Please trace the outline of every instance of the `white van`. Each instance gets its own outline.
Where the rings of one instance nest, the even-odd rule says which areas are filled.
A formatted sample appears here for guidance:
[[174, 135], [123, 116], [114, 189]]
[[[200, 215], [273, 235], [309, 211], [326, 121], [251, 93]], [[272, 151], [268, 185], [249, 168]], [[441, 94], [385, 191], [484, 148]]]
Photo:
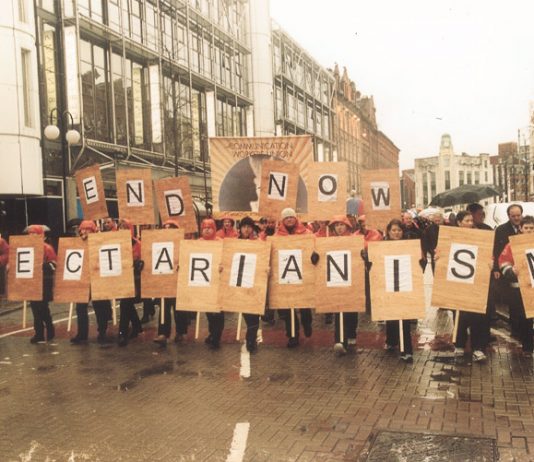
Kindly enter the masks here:
[[523, 202], [515, 201], [517, 202], [512, 202], [492, 204], [487, 205], [484, 209], [485, 211], [485, 223], [492, 227], [494, 229], [498, 226], [508, 221], [507, 210], [508, 206], [515, 204], [520, 204], [523, 208], [523, 215], [529, 215], [534, 216], [534, 202]]

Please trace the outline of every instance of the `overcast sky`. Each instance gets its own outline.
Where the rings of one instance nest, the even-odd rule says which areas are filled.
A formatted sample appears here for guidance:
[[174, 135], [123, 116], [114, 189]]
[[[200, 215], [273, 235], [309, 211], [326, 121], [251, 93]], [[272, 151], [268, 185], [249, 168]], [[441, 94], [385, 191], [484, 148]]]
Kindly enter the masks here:
[[334, 62], [347, 67], [350, 76], [362, 94], [374, 96], [379, 127], [401, 150], [400, 169], [413, 168], [413, 158], [437, 155], [441, 134], [450, 133], [456, 153], [477, 154], [481, 152], [496, 154], [498, 142], [517, 141], [517, 130], [522, 129], [526, 134], [529, 121], [529, 101], [534, 99], [534, 0], [270, 0], [272, 17], [324, 67], [333, 68]]

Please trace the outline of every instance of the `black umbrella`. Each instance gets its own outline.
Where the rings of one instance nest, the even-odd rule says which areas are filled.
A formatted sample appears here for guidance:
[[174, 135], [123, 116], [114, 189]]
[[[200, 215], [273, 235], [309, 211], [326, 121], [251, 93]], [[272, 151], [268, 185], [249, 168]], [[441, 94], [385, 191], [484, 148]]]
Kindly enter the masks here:
[[499, 196], [500, 193], [498, 188], [494, 185], [471, 185], [467, 184], [438, 194], [433, 198], [429, 205], [443, 207], [461, 204], [466, 204], [479, 202], [482, 199], [494, 196]]

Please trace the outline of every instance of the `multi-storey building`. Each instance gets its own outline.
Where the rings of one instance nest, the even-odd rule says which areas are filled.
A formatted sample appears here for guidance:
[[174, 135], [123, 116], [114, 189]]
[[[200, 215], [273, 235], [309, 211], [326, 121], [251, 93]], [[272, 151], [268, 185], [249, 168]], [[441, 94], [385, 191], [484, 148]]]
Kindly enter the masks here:
[[416, 202], [415, 193], [415, 169], [408, 169], [402, 171], [401, 178], [401, 205], [403, 209], [409, 209], [415, 206]]
[[501, 190], [501, 200], [506, 201], [513, 201], [515, 200], [528, 201], [532, 200], [532, 193], [534, 189], [532, 182], [532, 164], [529, 144], [523, 144], [518, 147], [518, 143], [514, 142], [507, 142], [498, 145], [498, 155], [491, 158], [495, 183]]

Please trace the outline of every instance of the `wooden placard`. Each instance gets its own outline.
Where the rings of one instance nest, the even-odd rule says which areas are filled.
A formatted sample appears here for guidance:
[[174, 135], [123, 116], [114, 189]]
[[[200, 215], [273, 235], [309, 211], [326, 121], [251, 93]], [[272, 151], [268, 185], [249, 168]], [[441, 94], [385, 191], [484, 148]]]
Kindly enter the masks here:
[[179, 248], [180, 242], [184, 237], [184, 229], [161, 229], [159, 230], [142, 230], [142, 238], [141, 257], [144, 262], [144, 266], [141, 276], [141, 291], [142, 297], [147, 298], [176, 297], [177, 281], [178, 274], [176, 270], [179, 262]]
[[373, 321], [416, 319], [425, 318], [425, 303], [423, 279], [423, 272], [419, 263], [421, 256], [420, 240], [397, 240], [395, 241], [379, 241], [369, 242], [368, 248], [369, 260], [372, 264], [370, 273], [371, 305], [371, 315]]
[[109, 214], [107, 207], [102, 177], [99, 165], [93, 165], [77, 171], [75, 171], [75, 177], [83, 213], [84, 219], [89, 220], [97, 220], [107, 217]]
[[274, 219], [279, 219], [282, 210], [288, 207], [296, 209], [297, 199], [297, 191], [299, 176], [298, 164], [281, 161], [276, 161], [266, 160], [262, 162], [259, 201], [259, 211], [260, 215]]
[[268, 290], [268, 306], [272, 309], [297, 308], [312, 308], [315, 304], [315, 267], [311, 262], [311, 258], [315, 245], [315, 236], [311, 234], [305, 235], [275, 236], [268, 237], [268, 242], [271, 242], [271, 267]]
[[149, 224], [156, 224], [154, 209], [152, 186], [152, 174], [150, 169], [120, 169], [116, 171], [116, 183], [119, 214], [120, 218], [129, 219], [134, 225]]
[[219, 290], [219, 301], [222, 311], [249, 313], [263, 315], [265, 310], [271, 243], [259, 240], [224, 239], [223, 247], [221, 280]]
[[363, 236], [344, 236], [342, 237], [331, 237], [315, 240], [315, 246], [320, 258], [316, 268], [315, 299], [315, 307], [317, 312], [365, 312], [365, 272], [364, 262], [360, 255], [364, 246]]
[[43, 236], [35, 235], [22, 235], [18, 236], [11, 236], [9, 242], [9, 264], [7, 284], [7, 297], [9, 301], [41, 301], [43, 297], [43, 272], [44, 250], [44, 241]]
[[90, 290], [89, 255], [87, 241], [82, 240], [80, 237], [67, 237], [59, 239], [58, 252], [58, 257], [56, 269], [54, 291], [54, 302], [63, 303], [85, 303], [89, 302]]
[[487, 231], [483, 230], [444, 226], [440, 226], [437, 253], [439, 257], [436, 263], [432, 294], [432, 306], [485, 314], [486, 310], [492, 259], [493, 240]]
[[400, 178], [398, 169], [379, 169], [375, 170], [362, 170], [361, 175], [362, 189], [362, 195], [367, 223], [368, 229], [378, 229], [384, 231], [388, 223], [393, 219], [400, 219], [401, 213], [400, 182]]
[[521, 294], [527, 320], [534, 317], [534, 235], [530, 234], [522, 234], [510, 236], [510, 242], [515, 266], [518, 270], [518, 277]]
[[309, 221], [318, 220], [330, 220], [333, 215], [345, 215], [346, 211], [347, 169], [347, 162], [315, 162], [310, 165], [307, 184], [308, 200], [308, 212], [306, 216]]
[[198, 231], [198, 229], [188, 177], [174, 177], [170, 178], [165, 178], [154, 181], [154, 185], [159, 212], [162, 223], [170, 219], [176, 220], [180, 226], [187, 233], [193, 233]]
[[132, 243], [132, 238], [130, 230], [120, 230], [122, 231], [90, 234], [88, 238], [89, 244], [89, 256], [91, 287], [91, 299], [96, 300], [106, 300], [135, 297], [135, 292], [133, 266]]
[[179, 257], [179, 265], [176, 304], [176, 310], [208, 312], [220, 312], [218, 297], [220, 278], [219, 268], [221, 263], [223, 244], [222, 240], [205, 241], [201, 240], [182, 240], [180, 244]]

